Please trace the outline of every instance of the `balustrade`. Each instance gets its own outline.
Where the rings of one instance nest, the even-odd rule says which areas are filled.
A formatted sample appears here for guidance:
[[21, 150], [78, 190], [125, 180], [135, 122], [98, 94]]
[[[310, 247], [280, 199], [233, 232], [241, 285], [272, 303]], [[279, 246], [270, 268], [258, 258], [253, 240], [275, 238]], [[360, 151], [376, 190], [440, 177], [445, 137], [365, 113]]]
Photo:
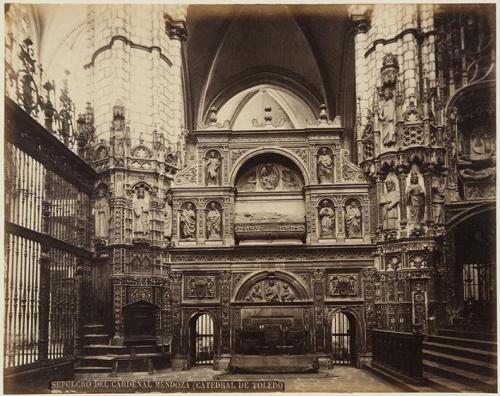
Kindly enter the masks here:
[[414, 382], [419, 382], [423, 380], [422, 373], [422, 344], [424, 336], [420, 334], [407, 333], [379, 330], [371, 330], [373, 350], [372, 362], [375, 367], [391, 372], [403, 377], [407, 380]]

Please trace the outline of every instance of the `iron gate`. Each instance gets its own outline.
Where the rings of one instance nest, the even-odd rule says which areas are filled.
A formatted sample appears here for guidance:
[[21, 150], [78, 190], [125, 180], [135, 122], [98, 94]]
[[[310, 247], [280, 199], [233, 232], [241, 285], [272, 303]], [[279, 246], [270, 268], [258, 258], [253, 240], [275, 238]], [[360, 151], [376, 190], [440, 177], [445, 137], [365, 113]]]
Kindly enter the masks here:
[[212, 318], [207, 313], [199, 315], [195, 323], [194, 333], [195, 337], [194, 338], [195, 356], [194, 363], [197, 365], [206, 365], [213, 364], [214, 352], [214, 328]]
[[332, 319], [331, 332], [332, 336], [331, 340], [332, 356], [333, 362], [334, 364], [351, 365], [353, 362], [352, 354], [354, 350], [353, 344], [355, 339], [354, 334], [353, 335], [355, 329], [347, 315], [341, 312], [337, 312]]

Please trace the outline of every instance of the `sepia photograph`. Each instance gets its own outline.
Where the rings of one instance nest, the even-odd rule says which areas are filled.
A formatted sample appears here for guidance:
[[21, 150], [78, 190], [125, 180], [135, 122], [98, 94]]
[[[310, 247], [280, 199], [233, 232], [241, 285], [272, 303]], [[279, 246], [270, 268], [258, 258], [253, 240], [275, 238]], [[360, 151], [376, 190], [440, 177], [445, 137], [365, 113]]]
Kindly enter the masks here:
[[93, 3], [32, 4], [21, 2], [4, 4], [4, 106], [3, 173], [4, 179], [3, 390], [5, 394], [77, 393], [285, 393], [289, 392], [358, 393], [497, 393], [496, 192], [496, 3], [285, 4]]

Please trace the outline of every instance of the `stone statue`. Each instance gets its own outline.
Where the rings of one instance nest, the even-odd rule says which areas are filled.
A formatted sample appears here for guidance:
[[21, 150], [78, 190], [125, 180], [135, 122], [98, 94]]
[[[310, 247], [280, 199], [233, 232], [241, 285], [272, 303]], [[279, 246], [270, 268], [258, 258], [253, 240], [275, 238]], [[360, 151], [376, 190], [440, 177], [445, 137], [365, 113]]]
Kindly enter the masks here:
[[362, 235], [361, 212], [356, 202], [357, 201], [352, 200], [345, 208], [345, 213], [346, 233], [348, 237], [359, 237]]
[[412, 172], [410, 179], [410, 184], [408, 187], [407, 195], [407, 199], [409, 207], [408, 219], [410, 223], [416, 224], [420, 224], [424, 221], [425, 207], [425, 193], [423, 189], [420, 185], [417, 173]]
[[217, 240], [221, 239], [221, 216], [220, 212], [217, 208], [215, 202], [212, 202], [206, 218], [208, 239], [211, 240]]
[[444, 211], [445, 195], [445, 188], [442, 184], [441, 181], [436, 179], [432, 184], [432, 200], [433, 216], [433, 220], [434, 224], [441, 225], [445, 223]]
[[172, 201], [172, 197], [171, 193], [168, 193], [166, 198], [165, 211], [164, 235], [168, 240], [170, 240], [172, 236], [172, 222], [173, 218]]
[[395, 102], [393, 98], [393, 94], [390, 88], [384, 88], [384, 101], [381, 107], [381, 110], [379, 114], [379, 120], [382, 121], [382, 141], [385, 146], [393, 146], [396, 142], [395, 117]]
[[106, 191], [104, 188], [100, 188], [98, 192], [98, 196], [96, 199], [94, 208], [95, 220], [95, 237], [102, 239], [107, 239], [109, 235], [110, 210], [108, 200], [106, 196]]
[[215, 152], [211, 151], [206, 163], [207, 177], [207, 185], [219, 185], [220, 183], [219, 176], [220, 164], [220, 160], [215, 156]]
[[275, 281], [271, 279], [272, 280], [269, 280], [266, 286], [265, 295], [265, 299], [268, 301], [279, 301], [280, 297], [279, 292], [279, 287], [277, 283], [275, 283]]
[[260, 284], [255, 284], [249, 296], [245, 299], [248, 301], [252, 301], [251, 302], [258, 300], [262, 300], [263, 298], [262, 290], [261, 289]]
[[382, 207], [383, 219], [383, 229], [388, 230], [394, 230], [398, 228], [399, 211], [400, 197], [400, 193], [395, 188], [395, 183], [391, 180], [387, 180], [385, 184], [387, 192], [383, 196], [380, 203]]
[[333, 163], [332, 156], [328, 154], [326, 148], [322, 148], [319, 156], [317, 161], [318, 169], [318, 179], [320, 184], [329, 183], [333, 183]]
[[185, 239], [195, 239], [196, 225], [196, 214], [193, 208], [193, 203], [188, 203], [186, 208], [181, 211], [181, 217], [180, 222], [181, 226], [182, 236]]
[[270, 164], [267, 164], [262, 167], [260, 171], [259, 178], [260, 184], [264, 190], [274, 190], [277, 186], [279, 182], [279, 176], [274, 166]]
[[286, 302], [293, 301], [295, 298], [293, 291], [291, 291], [288, 284], [284, 283], [282, 285], [281, 297], [281, 301]]
[[334, 232], [334, 227], [335, 213], [333, 209], [329, 205], [328, 201], [322, 201], [322, 206], [319, 211], [319, 215], [321, 226], [321, 236], [333, 236]]
[[137, 190], [137, 195], [134, 201], [133, 206], [133, 229], [134, 235], [139, 237], [147, 235], [149, 232], [149, 202], [146, 198], [144, 188], [140, 187]]

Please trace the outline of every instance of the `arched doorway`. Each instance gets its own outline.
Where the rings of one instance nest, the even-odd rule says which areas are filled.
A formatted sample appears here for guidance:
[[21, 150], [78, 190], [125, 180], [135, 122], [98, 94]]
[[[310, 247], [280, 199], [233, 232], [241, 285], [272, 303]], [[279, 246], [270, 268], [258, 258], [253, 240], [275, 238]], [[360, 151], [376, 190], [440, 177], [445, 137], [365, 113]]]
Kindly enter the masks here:
[[191, 319], [189, 328], [190, 336], [190, 358], [191, 366], [198, 365], [212, 365], [214, 362], [214, 323], [212, 317], [206, 313], [202, 313], [197, 315], [196, 315]]
[[496, 317], [496, 270], [495, 231], [496, 227], [494, 211], [488, 211], [472, 216], [456, 226], [450, 236], [454, 251], [455, 279], [455, 302], [459, 311], [458, 318], [454, 318], [455, 323], [470, 330], [488, 331], [495, 329]]
[[334, 313], [331, 320], [331, 351], [333, 364], [338, 365], [356, 365], [356, 323], [355, 318], [350, 314], [339, 311]]

